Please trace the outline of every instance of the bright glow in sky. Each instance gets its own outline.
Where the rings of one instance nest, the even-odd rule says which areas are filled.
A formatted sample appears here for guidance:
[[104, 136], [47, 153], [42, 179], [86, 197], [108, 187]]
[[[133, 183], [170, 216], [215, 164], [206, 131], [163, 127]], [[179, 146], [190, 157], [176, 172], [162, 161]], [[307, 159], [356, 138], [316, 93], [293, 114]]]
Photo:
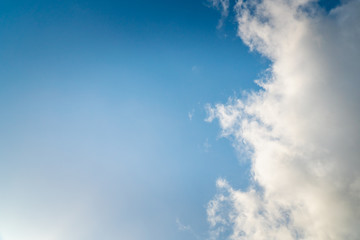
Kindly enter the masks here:
[[241, 1], [221, 0], [152, 0], [113, 1], [77, 0], [1, 0], [0, 8], [0, 240], [95, 240], [102, 239], [157, 240], [254, 239], [356, 240], [359, 236], [360, 207], [359, 121], [360, 0], [334, 1], [286, 0]]

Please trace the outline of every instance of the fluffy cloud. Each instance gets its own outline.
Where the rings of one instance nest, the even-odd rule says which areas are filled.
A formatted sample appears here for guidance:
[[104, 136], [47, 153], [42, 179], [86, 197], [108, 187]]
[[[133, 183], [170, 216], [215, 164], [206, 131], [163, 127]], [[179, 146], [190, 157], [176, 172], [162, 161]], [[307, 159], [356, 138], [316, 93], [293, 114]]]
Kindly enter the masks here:
[[322, 10], [315, 1], [307, 0], [239, 0], [235, 7], [238, 25], [238, 34], [250, 48], [259, 52], [272, 61], [267, 77], [258, 81], [263, 90], [248, 93], [244, 100], [232, 99], [226, 104], [218, 104], [209, 108], [209, 120], [218, 119], [223, 136], [231, 137], [239, 151], [246, 151], [252, 163], [252, 185], [245, 191], [233, 189], [223, 178], [218, 181], [219, 194], [208, 204], [208, 217], [215, 238], [224, 234], [232, 239], [260, 240], [264, 239], [285, 240], [292, 239], [325, 240], [358, 239], [360, 235], [360, 127], [360, 78], [360, 1], [356, 0], [345, 1], [339, 6], [329, 12]]

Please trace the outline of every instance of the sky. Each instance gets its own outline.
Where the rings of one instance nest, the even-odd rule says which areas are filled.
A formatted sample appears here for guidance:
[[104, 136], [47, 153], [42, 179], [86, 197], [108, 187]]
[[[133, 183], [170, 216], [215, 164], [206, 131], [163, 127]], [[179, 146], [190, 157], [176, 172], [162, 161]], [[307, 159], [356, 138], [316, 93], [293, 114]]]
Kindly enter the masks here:
[[[208, 229], [206, 209], [207, 203], [216, 192], [216, 178], [226, 177], [239, 187], [247, 185], [248, 163], [239, 164], [236, 153], [227, 139], [219, 138], [218, 125], [206, 123], [206, 103], [222, 102], [248, 88], [257, 87], [252, 81], [268, 63], [259, 54], [251, 53], [236, 36], [236, 25], [229, 19], [227, 29], [216, 29], [221, 14], [207, 1], [147, 1], [143, 0], [129, 1], [12, 1], [2, 0], [0, 4], [0, 103], [1, 107], [0, 120], [0, 235], [2, 240], [99, 239], [196, 239], [196, 235], [206, 238]], [[194, 234], [180, 226], [191, 226]]]
[[48, 0], [20, 1], [1, 0], [0, 7], [0, 240], [116, 239], [143, 240], [184, 240], [231, 239], [236, 240], [357, 239], [360, 234], [360, 177], [359, 151], [360, 133], [359, 89], [360, 37], [360, 2], [356, 0], [337, 1], [283, 0], [242, 1], [220, 0], [147, 1], [143, 0], [122, 1]]

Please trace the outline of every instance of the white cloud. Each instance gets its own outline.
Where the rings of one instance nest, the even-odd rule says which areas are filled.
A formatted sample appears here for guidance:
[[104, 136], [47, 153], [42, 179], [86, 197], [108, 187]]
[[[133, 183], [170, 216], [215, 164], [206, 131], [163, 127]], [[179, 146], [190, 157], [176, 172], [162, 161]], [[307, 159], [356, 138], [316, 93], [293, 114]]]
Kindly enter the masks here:
[[228, 17], [229, 11], [229, 7], [230, 3], [229, 0], [209, 0], [209, 1], [212, 5], [214, 7], [219, 10], [220, 10], [221, 14], [221, 17], [218, 23], [217, 29], [218, 27], [218, 29], [222, 27], [225, 19]]
[[205, 152], [209, 152], [210, 148], [212, 147], [210, 143], [209, 142], [208, 137], [203, 144], [203, 148]]
[[360, 95], [358, 91], [360, 87], [360, 1], [356, 0], [347, 1], [329, 13], [324, 12], [312, 0], [252, 0], [244, 1], [238, 0], [236, 7], [239, 35], [248, 46], [272, 60], [270, 75], [259, 83], [263, 90], [249, 93], [246, 100], [231, 100], [226, 104], [218, 104], [208, 109], [209, 115], [208, 122], [218, 118], [224, 136], [230, 136], [239, 151], [247, 150], [252, 164], [253, 185], [246, 191], [235, 190], [224, 179], [218, 182], [219, 193], [208, 205], [208, 216], [214, 239], [222, 234], [234, 239], [260, 240], [265, 239], [287, 240], [292, 239], [323, 240], [359, 239], [360, 233], [360, 154]]
[[177, 217], [176, 221], [177, 227], [178, 225], [178, 230], [180, 231], [187, 232], [193, 237], [196, 239], [201, 239], [201, 237], [196, 233], [195, 233], [190, 225], [184, 225]]
[[195, 113], [195, 109], [192, 109], [192, 111], [188, 112], [188, 116], [189, 120], [193, 120], [192, 119]]
[[177, 217], [176, 222], [177, 225], [179, 230], [182, 231], [191, 231], [191, 227], [188, 225], [184, 225]]

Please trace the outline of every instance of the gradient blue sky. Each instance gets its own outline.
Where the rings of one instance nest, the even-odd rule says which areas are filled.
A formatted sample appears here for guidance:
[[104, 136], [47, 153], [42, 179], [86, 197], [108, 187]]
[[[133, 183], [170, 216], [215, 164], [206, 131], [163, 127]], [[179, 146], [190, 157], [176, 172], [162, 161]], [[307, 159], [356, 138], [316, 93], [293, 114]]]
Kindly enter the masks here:
[[207, 235], [206, 206], [216, 191], [215, 182], [218, 177], [225, 177], [233, 186], [244, 188], [248, 182], [248, 165], [239, 161], [228, 140], [220, 138], [218, 125], [204, 122], [206, 115], [204, 107], [206, 103], [226, 102], [229, 96], [238, 95], [245, 89], [256, 88], [253, 82], [267, 66], [266, 60], [248, 50], [236, 36], [236, 26], [231, 15], [222, 29], [216, 29], [220, 14], [204, 0], [162, 1], [133, 0], [129, 1], [36, 0], [25, 1], [1, 0], [0, 5], [0, 163], [0, 235], [4, 240], [51, 239], [46, 237], [56, 235], [62, 239], [139, 239], [144, 240], [197, 239], [190, 231], [181, 231], [176, 220], [191, 227], [193, 232], [202, 238]]

